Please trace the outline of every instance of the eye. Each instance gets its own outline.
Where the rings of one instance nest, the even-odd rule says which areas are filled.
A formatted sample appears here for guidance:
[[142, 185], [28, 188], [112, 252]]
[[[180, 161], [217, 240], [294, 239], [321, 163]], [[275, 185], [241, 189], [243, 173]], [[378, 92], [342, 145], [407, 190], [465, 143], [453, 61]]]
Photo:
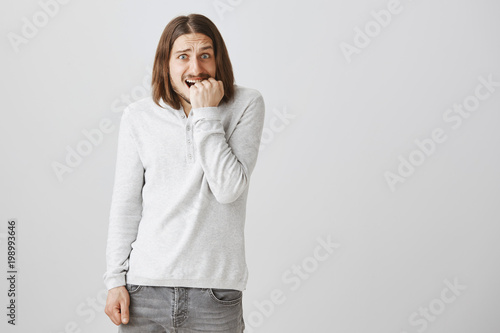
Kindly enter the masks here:
[[183, 54], [178, 57], [178, 58], [182, 60], [187, 59], [185, 58], [181, 58], [184, 57], [188, 57], [184, 54]]
[[207, 59], [211, 56], [208, 54], [203, 54], [202, 57], [203, 59]]

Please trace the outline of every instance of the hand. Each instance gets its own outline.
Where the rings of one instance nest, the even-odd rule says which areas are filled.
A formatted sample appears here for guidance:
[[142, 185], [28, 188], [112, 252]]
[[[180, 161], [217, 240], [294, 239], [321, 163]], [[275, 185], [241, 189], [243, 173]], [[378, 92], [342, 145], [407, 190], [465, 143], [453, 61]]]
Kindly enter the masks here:
[[119, 325], [122, 323], [127, 324], [129, 320], [129, 311], [130, 297], [128, 291], [125, 286], [119, 286], [121, 287], [116, 287], [109, 290], [108, 293], [105, 309], [105, 312], [114, 324]]
[[224, 89], [222, 81], [218, 81], [213, 78], [208, 79], [196, 83], [190, 87], [190, 100], [192, 108], [211, 107], [218, 106], [224, 95]]

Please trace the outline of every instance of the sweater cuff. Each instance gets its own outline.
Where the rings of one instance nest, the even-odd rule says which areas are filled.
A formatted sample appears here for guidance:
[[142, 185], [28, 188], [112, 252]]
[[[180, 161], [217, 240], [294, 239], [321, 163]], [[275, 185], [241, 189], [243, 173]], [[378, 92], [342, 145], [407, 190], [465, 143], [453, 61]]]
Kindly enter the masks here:
[[221, 120], [222, 116], [221, 112], [218, 107], [203, 107], [199, 108], [193, 109], [190, 112], [190, 117], [193, 117], [193, 124], [194, 124], [199, 120], [203, 119], [210, 120]]
[[113, 288], [126, 285], [126, 282], [125, 273], [121, 273], [121, 274], [113, 276], [107, 277], [105, 277], [105, 285], [107, 289], [108, 290], [109, 290]]

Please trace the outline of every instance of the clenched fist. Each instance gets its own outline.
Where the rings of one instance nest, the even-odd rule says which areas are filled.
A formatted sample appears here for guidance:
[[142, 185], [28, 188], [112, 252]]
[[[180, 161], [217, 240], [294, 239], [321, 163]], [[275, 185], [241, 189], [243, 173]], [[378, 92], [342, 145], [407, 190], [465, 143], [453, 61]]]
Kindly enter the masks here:
[[127, 324], [129, 320], [129, 311], [130, 297], [128, 291], [124, 285], [119, 287], [113, 288], [108, 291], [108, 294], [105, 308], [105, 312], [115, 325], [119, 325], [122, 323]]
[[224, 89], [222, 81], [218, 81], [211, 77], [211, 78], [196, 83], [190, 87], [190, 100], [192, 108], [210, 107], [214, 107], [218, 106], [224, 95]]

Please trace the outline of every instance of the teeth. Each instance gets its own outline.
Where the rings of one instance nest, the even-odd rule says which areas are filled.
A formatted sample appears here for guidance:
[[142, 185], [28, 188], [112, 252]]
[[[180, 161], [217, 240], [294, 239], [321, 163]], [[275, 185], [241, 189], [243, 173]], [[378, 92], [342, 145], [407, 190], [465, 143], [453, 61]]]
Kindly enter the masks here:
[[193, 83], [200, 82], [204, 80], [186, 80], [186, 82]]

